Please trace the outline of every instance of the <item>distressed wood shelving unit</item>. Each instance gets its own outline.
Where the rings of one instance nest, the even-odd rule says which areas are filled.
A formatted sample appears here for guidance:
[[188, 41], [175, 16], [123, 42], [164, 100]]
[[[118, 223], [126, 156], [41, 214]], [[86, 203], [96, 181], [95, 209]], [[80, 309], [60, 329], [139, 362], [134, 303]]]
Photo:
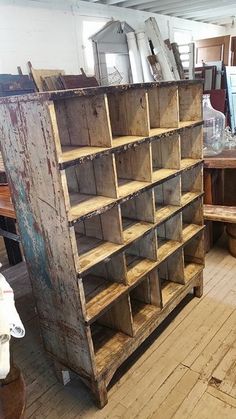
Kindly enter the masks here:
[[130, 85], [51, 92], [1, 99], [0, 106], [1, 145], [23, 245], [37, 306], [45, 349], [53, 358], [58, 369], [75, 371], [92, 390], [101, 407], [107, 403], [107, 386], [116, 370], [155, 329], [193, 288], [197, 298], [202, 295], [202, 273], [204, 264], [202, 186], [202, 112], [201, 107], [202, 83], [198, 81], [181, 81]]

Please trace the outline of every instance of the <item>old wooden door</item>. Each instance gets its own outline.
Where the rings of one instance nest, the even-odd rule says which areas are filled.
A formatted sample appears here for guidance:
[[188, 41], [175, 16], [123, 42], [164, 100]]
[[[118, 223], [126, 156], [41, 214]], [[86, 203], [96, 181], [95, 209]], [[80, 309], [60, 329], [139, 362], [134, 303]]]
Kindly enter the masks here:
[[202, 61], [206, 62], [211, 61], [223, 61], [225, 65], [230, 65], [231, 45], [231, 35], [226, 35], [228, 36], [223, 36], [206, 39], [199, 40], [195, 42], [196, 52], [196, 64], [202, 64]]

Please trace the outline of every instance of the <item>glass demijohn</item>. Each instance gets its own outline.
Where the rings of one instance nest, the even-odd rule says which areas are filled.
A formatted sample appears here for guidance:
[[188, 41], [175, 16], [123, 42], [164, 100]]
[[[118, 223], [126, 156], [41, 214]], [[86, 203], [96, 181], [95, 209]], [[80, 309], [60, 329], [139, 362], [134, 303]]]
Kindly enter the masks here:
[[210, 100], [210, 95], [206, 93], [203, 97], [203, 117], [204, 121], [203, 130], [203, 151], [204, 157], [217, 155], [223, 150], [224, 146], [224, 138], [225, 118], [224, 114], [219, 111], [215, 110], [212, 106]]

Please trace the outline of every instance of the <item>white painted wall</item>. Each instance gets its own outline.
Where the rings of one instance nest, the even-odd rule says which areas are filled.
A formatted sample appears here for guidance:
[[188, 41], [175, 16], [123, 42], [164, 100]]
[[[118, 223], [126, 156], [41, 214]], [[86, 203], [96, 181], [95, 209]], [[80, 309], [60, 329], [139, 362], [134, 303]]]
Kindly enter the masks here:
[[155, 16], [164, 38], [173, 39], [174, 30], [183, 29], [191, 31], [193, 39], [216, 36], [225, 34], [225, 29], [219, 26], [201, 23], [134, 10], [73, 0], [0, 0], [0, 73], [16, 73], [16, 68], [19, 64], [26, 73], [26, 63], [29, 59], [35, 68], [60, 68], [65, 69], [66, 73], [78, 73], [81, 66], [86, 68], [83, 49], [82, 26], [84, 20], [93, 17], [104, 20], [114, 19], [119, 20], [125, 20], [135, 29], [143, 29], [145, 20], [150, 16]]
[[231, 24], [230, 24], [226, 26], [225, 27], [226, 35], [229, 35], [236, 36], [236, 21], [233, 28]]

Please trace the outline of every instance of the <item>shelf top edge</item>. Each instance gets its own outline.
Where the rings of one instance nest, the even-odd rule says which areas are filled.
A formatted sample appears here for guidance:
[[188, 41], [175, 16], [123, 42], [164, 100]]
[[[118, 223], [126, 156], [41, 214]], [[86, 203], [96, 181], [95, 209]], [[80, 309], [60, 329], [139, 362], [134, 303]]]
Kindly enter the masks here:
[[73, 98], [80, 97], [85, 97], [94, 96], [100, 94], [105, 94], [121, 92], [126, 91], [132, 89], [149, 89], [155, 87], [161, 87], [189, 85], [203, 85], [204, 80], [200, 79], [194, 79], [192, 80], [182, 80], [166, 81], [154, 82], [138, 83], [118, 85], [81, 88], [54, 91], [38, 92], [22, 95], [13, 96], [0, 98], [0, 104], [12, 103], [16, 102], [35, 101], [53, 101]]

